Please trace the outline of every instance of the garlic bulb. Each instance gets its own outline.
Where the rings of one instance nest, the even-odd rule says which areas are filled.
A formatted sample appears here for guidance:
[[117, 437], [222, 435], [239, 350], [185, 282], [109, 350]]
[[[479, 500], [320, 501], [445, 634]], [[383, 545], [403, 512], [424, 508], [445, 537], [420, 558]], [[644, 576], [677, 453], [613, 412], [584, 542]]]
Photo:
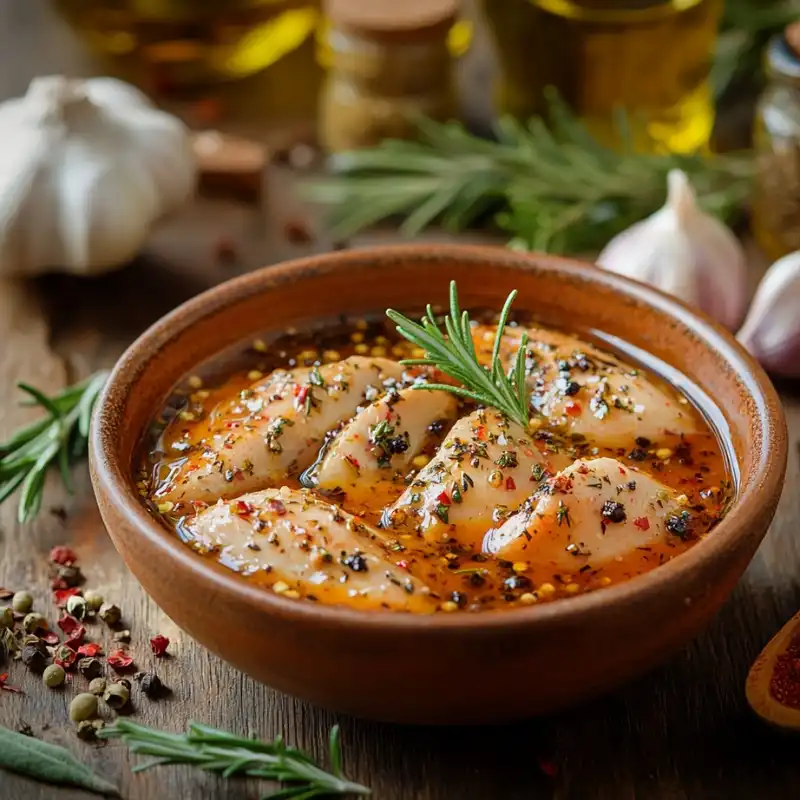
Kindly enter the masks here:
[[143, 244], [153, 222], [185, 201], [194, 189], [196, 167], [186, 128], [177, 118], [156, 109], [137, 89], [114, 79], [73, 80], [60, 76], [34, 78], [25, 96], [0, 104], [0, 235], [0, 275], [29, 275], [55, 270], [86, 274], [101, 272], [130, 260]]
[[662, 209], [615, 237], [600, 254], [597, 263], [608, 270], [647, 283], [688, 303], [696, 306], [729, 328], [735, 329], [741, 321], [746, 307], [746, 265], [743, 250], [732, 232], [720, 222], [698, 208], [695, 195], [686, 175], [681, 170], [672, 170], [668, 175], [668, 193], [666, 203]]
[[800, 250], [781, 258], [769, 268], [759, 285], [747, 316], [737, 338], [760, 362], [770, 372], [789, 377], [800, 377]]

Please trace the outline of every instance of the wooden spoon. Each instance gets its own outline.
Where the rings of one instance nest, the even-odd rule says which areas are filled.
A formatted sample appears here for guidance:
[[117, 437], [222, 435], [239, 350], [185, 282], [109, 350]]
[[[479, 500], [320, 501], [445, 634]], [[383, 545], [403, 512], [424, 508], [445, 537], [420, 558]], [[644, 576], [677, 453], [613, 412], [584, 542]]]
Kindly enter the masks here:
[[753, 664], [746, 683], [746, 697], [753, 710], [768, 723], [787, 729], [800, 731], [800, 611], [773, 637]]

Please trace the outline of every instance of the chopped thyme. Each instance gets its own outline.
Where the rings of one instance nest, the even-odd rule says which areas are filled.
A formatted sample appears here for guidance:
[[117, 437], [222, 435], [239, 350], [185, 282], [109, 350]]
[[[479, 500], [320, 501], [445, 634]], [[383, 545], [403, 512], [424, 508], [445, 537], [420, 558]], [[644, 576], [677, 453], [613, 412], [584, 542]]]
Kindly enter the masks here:
[[495, 461], [494, 463], [501, 468], [516, 468], [518, 465], [518, 457], [515, 451], [504, 451]]
[[281, 453], [283, 449], [279, 440], [283, 433], [285, 428], [293, 426], [295, 423], [288, 419], [281, 417], [277, 417], [268, 427], [265, 436], [265, 441], [269, 450], [274, 453]]
[[535, 482], [540, 482], [543, 478], [545, 474], [545, 469], [541, 464], [537, 463], [532, 466], [531, 471], [531, 476]]
[[571, 525], [571, 521], [569, 515], [569, 511], [568, 507], [564, 505], [563, 500], [559, 500], [559, 505], [556, 511], [556, 517], [558, 526], [561, 526], [564, 522], [569, 528]]
[[448, 524], [449, 522], [449, 507], [445, 504], [441, 502], [438, 502], [435, 508], [434, 512], [436, 515], [443, 523]]

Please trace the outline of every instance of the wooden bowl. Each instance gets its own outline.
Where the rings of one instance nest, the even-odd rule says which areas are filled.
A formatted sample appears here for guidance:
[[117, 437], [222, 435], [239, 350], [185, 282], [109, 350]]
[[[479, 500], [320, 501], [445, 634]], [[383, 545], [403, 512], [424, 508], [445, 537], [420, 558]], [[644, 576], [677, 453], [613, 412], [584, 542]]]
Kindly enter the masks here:
[[[787, 436], [779, 399], [764, 372], [724, 329], [662, 293], [580, 262], [536, 254], [518, 254], [499, 248], [420, 245], [340, 252], [286, 263], [231, 280], [187, 302], [145, 332], [118, 361], [97, 407], [90, 444], [92, 478], [102, 517], [118, 551], [150, 596], [188, 634], [239, 669], [275, 688], [332, 709], [378, 720], [430, 724], [500, 721], [551, 711], [619, 685], [667, 658], [701, 630], [729, 595], [767, 531], [781, 492], [787, 456]], [[448, 282], [457, 277], [463, 307], [499, 308], [512, 287], [520, 291], [515, 307], [533, 312], [544, 323], [570, 330], [600, 330], [654, 354], [706, 392], [739, 477], [735, 505], [710, 536], [676, 559], [626, 583], [543, 606], [474, 614], [420, 616], [348, 610], [281, 598], [196, 555], [147, 513], [137, 494], [131, 472], [135, 448], [172, 387], [203, 360], [268, 329], [279, 330], [336, 314], [419, 308], [426, 301], [446, 303]]]

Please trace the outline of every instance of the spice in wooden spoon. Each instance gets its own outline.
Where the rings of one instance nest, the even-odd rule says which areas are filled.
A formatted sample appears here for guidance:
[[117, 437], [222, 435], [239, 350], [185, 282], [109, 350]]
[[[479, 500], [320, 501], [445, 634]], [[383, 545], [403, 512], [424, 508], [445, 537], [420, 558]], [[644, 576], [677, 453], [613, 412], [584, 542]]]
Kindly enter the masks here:
[[769, 642], [751, 668], [746, 685], [746, 695], [748, 702], [755, 712], [764, 720], [779, 727], [800, 732], [800, 611]]

